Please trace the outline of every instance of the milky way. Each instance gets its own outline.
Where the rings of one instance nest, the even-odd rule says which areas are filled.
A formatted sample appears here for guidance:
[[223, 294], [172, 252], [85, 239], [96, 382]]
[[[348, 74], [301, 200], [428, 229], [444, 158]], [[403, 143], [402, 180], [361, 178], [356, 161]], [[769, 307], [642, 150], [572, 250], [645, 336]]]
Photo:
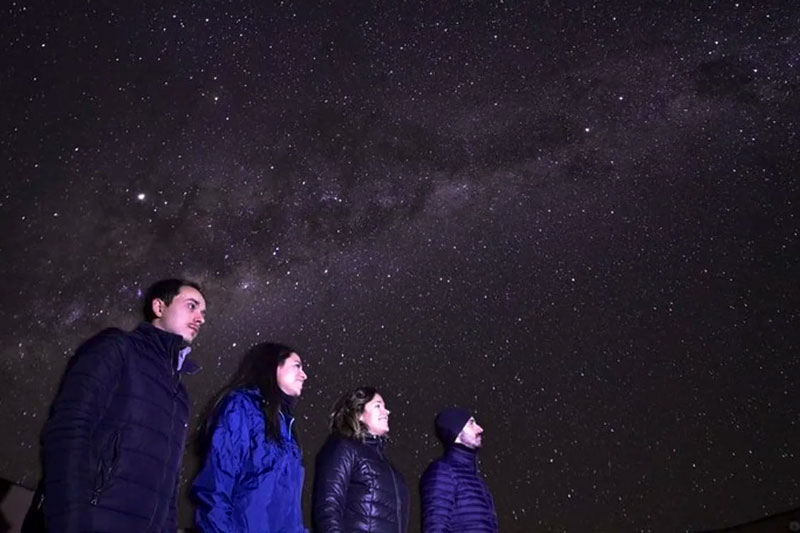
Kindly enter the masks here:
[[[155, 279], [179, 275], [202, 282], [209, 301], [209, 317], [192, 354], [205, 370], [187, 381], [196, 414], [228, 377], [249, 344], [267, 339], [294, 345], [308, 364], [310, 377], [299, 408], [309, 487], [313, 457], [325, 437], [327, 411], [342, 391], [365, 383], [377, 386], [392, 411], [391, 456], [412, 489], [412, 526], [418, 530], [417, 478], [439, 450], [431, 426], [436, 411], [451, 403], [471, 407], [486, 430], [480, 466], [494, 494], [502, 531], [668, 531], [724, 527], [800, 506], [798, 443], [798, 232], [800, 6], [790, 2], [643, 5], [639, 3], [463, 2], [371, 6], [334, 2], [273, 5], [232, 1], [207, 7], [188, 2], [74, 9], [55, 2], [16, 2], [5, 8], [0, 29], [3, 46], [0, 182], [1, 257], [0, 476], [31, 487], [38, 477], [38, 435], [68, 357], [81, 341], [105, 326], [135, 327], [141, 291]], [[191, 479], [197, 460], [187, 452], [183, 481]], [[191, 506], [184, 499], [181, 522], [191, 524]]]

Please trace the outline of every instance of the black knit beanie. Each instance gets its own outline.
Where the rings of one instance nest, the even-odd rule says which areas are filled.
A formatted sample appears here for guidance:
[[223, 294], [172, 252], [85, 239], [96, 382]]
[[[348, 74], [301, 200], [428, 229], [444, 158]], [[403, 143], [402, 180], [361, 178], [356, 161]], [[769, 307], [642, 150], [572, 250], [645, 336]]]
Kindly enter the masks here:
[[438, 414], [435, 420], [435, 427], [437, 436], [446, 447], [451, 446], [467, 423], [472, 416], [468, 410], [460, 407], [451, 407], [444, 410]]

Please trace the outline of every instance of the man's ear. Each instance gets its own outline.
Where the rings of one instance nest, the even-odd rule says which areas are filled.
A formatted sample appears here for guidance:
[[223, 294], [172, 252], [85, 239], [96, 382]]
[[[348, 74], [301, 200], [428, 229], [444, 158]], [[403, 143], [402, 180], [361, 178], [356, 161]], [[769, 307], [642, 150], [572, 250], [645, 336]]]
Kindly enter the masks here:
[[163, 310], [166, 305], [162, 299], [158, 298], [154, 298], [151, 303], [153, 313], [155, 317], [160, 318], [163, 314]]

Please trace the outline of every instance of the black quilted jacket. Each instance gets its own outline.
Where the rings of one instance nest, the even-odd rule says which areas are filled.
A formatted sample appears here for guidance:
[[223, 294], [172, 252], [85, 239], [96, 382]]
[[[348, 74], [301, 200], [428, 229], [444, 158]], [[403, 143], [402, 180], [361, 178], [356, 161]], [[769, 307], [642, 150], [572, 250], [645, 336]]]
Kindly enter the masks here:
[[321, 533], [405, 533], [408, 525], [408, 490], [402, 475], [393, 466], [384, 454], [385, 439], [373, 437], [362, 441], [331, 436], [318, 454], [316, 460], [313, 496], [313, 520], [315, 531]]
[[[147, 532], [176, 531], [176, 491], [189, 413], [187, 394], [175, 367], [178, 351], [183, 343], [181, 337], [158, 329], [148, 323], [144, 323], [130, 333], [115, 329], [105, 330], [82, 345], [71, 360], [42, 435], [44, 480], [44, 506], [48, 530], [61, 533], [82, 531]], [[186, 360], [181, 370], [187, 371], [197, 366]]]

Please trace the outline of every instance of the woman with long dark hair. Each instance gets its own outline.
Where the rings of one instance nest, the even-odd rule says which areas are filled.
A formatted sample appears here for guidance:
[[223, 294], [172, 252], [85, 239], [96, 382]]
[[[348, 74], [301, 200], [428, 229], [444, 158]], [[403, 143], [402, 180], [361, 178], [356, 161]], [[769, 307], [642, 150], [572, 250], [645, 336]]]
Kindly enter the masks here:
[[389, 429], [389, 413], [381, 396], [373, 387], [361, 387], [343, 395], [335, 404], [330, 421], [331, 435], [317, 455], [313, 494], [313, 520], [315, 531], [327, 533], [405, 533], [408, 523], [408, 491], [403, 477], [386, 457], [385, 452]]
[[305, 533], [302, 520], [301, 498], [304, 475], [301, 452], [297, 441], [292, 410], [301, 393], [306, 376], [299, 356], [293, 349], [279, 344], [261, 343], [249, 350], [229, 383], [214, 398], [201, 437], [206, 459], [191, 489], [196, 505], [195, 518], [198, 529], [205, 533], [215, 532], [238, 533], [270, 532]]

